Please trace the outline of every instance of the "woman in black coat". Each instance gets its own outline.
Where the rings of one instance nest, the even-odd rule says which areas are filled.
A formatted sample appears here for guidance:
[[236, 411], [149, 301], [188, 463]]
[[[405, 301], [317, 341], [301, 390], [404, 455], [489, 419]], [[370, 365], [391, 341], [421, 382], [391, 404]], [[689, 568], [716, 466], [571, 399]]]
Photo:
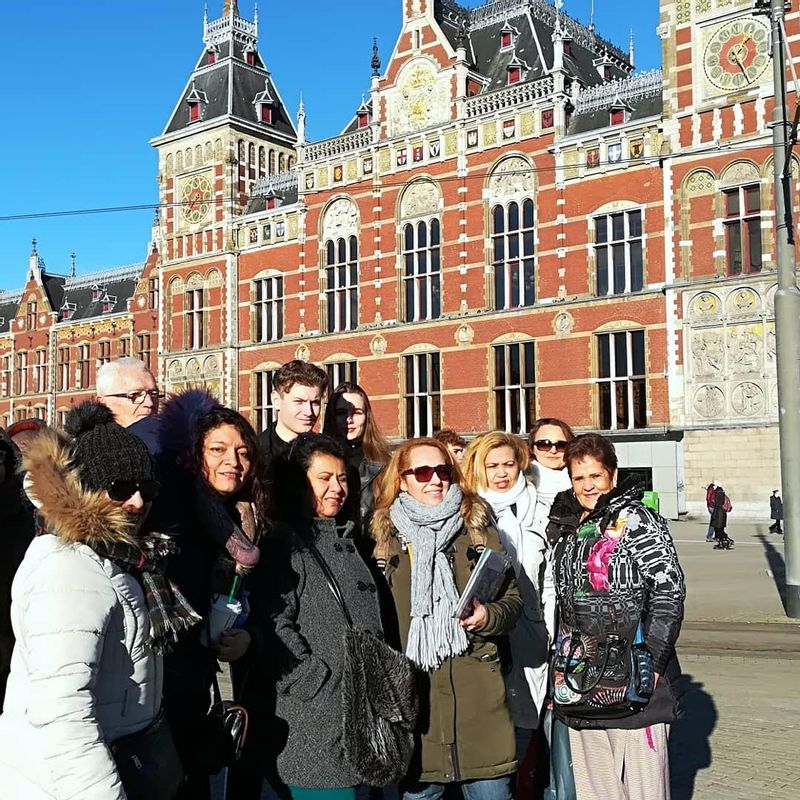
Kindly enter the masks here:
[[735, 541], [726, 534], [725, 529], [727, 522], [726, 497], [724, 490], [720, 485], [715, 488], [714, 504], [711, 516], [711, 524], [714, 529], [716, 543], [714, 547], [715, 550], [732, 549]]
[[282, 797], [323, 797], [332, 800], [354, 800], [357, 780], [346, 760], [343, 749], [342, 688], [345, 625], [317, 557], [322, 558], [337, 580], [355, 627], [383, 636], [376, 582], [354, 543], [352, 522], [336, 522], [348, 496], [345, 454], [339, 443], [321, 434], [303, 434], [294, 441], [286, 467], [275, 476], [276, 515], [280, 520], [262, 546], [263, 558], [252, 580], [251, 615], [247, 625], [252, 641], [242, 699], [254, 719], [245, 765], [233, 779], [236, 798], [258, 797], [259, 782], [253, 774], [258, 765], [267, 767], [268, 780]]

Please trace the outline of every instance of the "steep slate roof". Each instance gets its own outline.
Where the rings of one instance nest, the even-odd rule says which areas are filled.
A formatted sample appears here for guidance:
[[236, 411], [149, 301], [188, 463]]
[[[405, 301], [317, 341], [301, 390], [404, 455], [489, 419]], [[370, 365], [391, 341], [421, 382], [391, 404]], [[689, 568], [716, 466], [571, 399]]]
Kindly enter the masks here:
[[[204, 41], [206, 46], [198, 61], [162, 134], [166, 135], [185, 130], [212, 120], [228, 119], [232, 122], [240, 121], [252, 126], [262, 127], [266, 133], [271, 131], [292, 139], [297, 138], [295, 127], [265, 64], [257, 50], [257, 23], [250, 23], [234, 15], [204, 25]], [[257, 95], [265, 90], [265, 84], [274, 102], [271, 123], [267, 124], [260, 121], [253, 103]], [[194, 91], [205, 94], [206, 102], [201, 102], [201, 118], [199, 122], [190, 122], [187, 100]], [[246, 51], [252, 47], [254, 62], [251, 66], [246, 61]], [[210, 49], [216, 52], [215, 63], [211, 63]]]
[[623, 107], [627, 110], [627, 121], [634, 121], [661, 115], [663, 111], [662, 88], [662, 70], [652, 70], [617, 81], [611, 81], [603, 85], [590, 88], [580, 94], [566, 135], [576, 135], [608, 127], [611, 109]]
[[[128, 301], [133, 295], [145, 264], [136, 264], [65, 279], [62, 304], [54, 308], [60, 312], [66, 303], [76, 306], [68, 320], [72, 321], [92, 319], [108, 314], [124, 312], [128, 311]], [[103, 312], [103, 304], [106, 297], [115, 299], [109, 312]], [[95, 286], [99, 290], [98, 299], [94, 301]]]
[[0, 334], [9, 332], [12, 320], [15, 318], [19, 304], [23, 294], [23, 290], [0, 291]]
[[297, 174], [295, 170], [290, 170], [279, 174], [262, 178], [255, 182], [248, 204], [243, 216], [256, 213], [260, 213], [267, 210], [267, 198], [271, 196], [281, 198], [279, 208], [294, 204], [298, 198]]

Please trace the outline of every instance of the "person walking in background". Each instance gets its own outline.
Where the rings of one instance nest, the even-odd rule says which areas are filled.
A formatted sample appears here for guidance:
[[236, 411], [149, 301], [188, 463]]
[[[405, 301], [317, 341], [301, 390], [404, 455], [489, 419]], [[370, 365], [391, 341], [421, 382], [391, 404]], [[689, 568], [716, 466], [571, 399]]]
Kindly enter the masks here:
[[686, 591], [683, 573], [665, 520], [641, 502], [643, 493], [637, 481], [617, 489], [617, 457], [612, 443], [603, 436], [588, 433], [571, 441], [564, 454], [573, 489], [557, 495], [551, 514], [554, 535], [553, 570], [559, 609], [559, 629], [551, 668], [555, 714], [568, 726], [577, 796], [582, 800], [669, 800], [670, 793], [667, 739], [668, 725], [678, 717], [681, 673], [675, 649], [683, 618]]
[[782, 534], [783, 532], [781, 524], [783, 520], [783, 502], [778, 489], [774, 489], [770, 499], [770, 516], [774, 523], [769, 527], [769, 531], [778, 534]]
[[466, 486], [460, 486], [460, 473], [447, 446], [433, 438], [411, 439], [395, 451], [382, 479], [372, 523], [376, 559], [390, 585], [405, 653], [419, 669], [422, 712], [419, 725], [419, 742], [404, 787], [404, 800], [440, 800], [448, 785], [460, 786], [466, 800], [510, 800], [510, 777], [516, 770], [514, 733], [507, 705], [500, 654], [507, 634], [515, 627], [522, 611], [522, 601], [512, 572], [495, 600], [486, 604], [475, 603], [467, 618], [459, 621], [454, 615], [456, 604], [483, 549], [503, 550], [486, 504]]
[[[162, 698], [162, 654], [176, 643], [177, 632], [198, 624], [199, 618], [165, 576], [165, 560], [175, 545], [166, 537], [142, 533], [142, 525], [158, 487], [150, 455], [142, 441], [114, 422], [111, 410], [95, 402], [85, 402], [68, 413], [65, 426], [72, 439], [52, 429], [41, 432], [30, 445], [25, 460], [31, 491], [47, 531], [33, 540], [15, 577], [12, 598], [12, 617], [16, 639], [3, 714], [0, 718], [0, 784], [3, 797], [33, 800], [70, 797], [125, 800], [126, 789], [109, 746], [122, 737], [148, 728], [158, 717]], [[180, 778], [179, 764], [175, 773], [150, 776], [154, 781]]]
[[713, 549], [718, 550], [726, 550], [733, 549], [735, 543], [733, 539], [728, 536], [725, 530], [727, 523], [727, 514], [732, 508], [730, 501], [721, 485], [715, 483], [714, 498], [714, 503], [712, 511], [711, 520], [712, 526], [714, 530], [714, 536], [716, 543]]
[[515, 728], [517, 761], [521, 763], [527, 753], [535, 731], [539, 728], [547, 692], [547, 668], [549, 641], [554, 635], [555, 613], [555, 593], [547, 557], [548, 546], [545, 534], [535, 531], [537, 496], [535, 487], [527, 482], [524, 472], [529, 458], [526, 446], [519, 437], [499, 431], [493, 431], [474, 438], [465, 451], [463, 466], [465, 484], [488, 503], [501, 541], [513, 563], [523, 604], [523, 613], [509, 636], [511, 655], [510, 669], [504, 673], [509, 707]]
[[709, 516], [709, 522], [706, 535], [706, 541], [709, 542], [715, 541], [715, 531], [713, 523], [713, 516], [715, 501], [717, 481], [712, 481], [706, 488], [706, 503]]
[[328, 378], [324, 370], [313, 364], [299, 360], [293, 360], [284, 364], [275, 372], [271, 398], [276, 417], [274, 422], [260, 434], [259, 438], [264, 466], [271, 471], [273, 460], [287, 457], [292, 442], [301, 434], [311, 432], [314, 428], [320, 415], [322, 399], [328, 384]]
[[268, 498], [257, 437], [249, 422], [237, 412], [223, 406], [207, 391], [196, 389], [171, 396], [161, 414], [162, 459], [170, 461], [175, 474], [173, 502], [181, 509], [177, 530], [178, 553], [170, 560], [169, 574], [204, 622], [182, 636], [179, 644], [165, 660], [164, 706], [188, 778], [179, 797], [185, 800], [209, 800], [209, 774], [221, 769], [219, 746], [207, 733], [207, 714], [211, 705], [210, 694], [219, 660], [236, 663], [248, 650], [249, 634], [238, 626], [224, 630], [215, 642], [210, 637], [211, 606], [221, 598], [223, 605], [229, 596], [245, 605], [248, 575], [260, 559], [259, 541], [268, 522]]
[[377, 485], [376, 480], [389, 462], [391, 451], [388, 441], [377, 426], [367, 393], [357, 384], [346, 382], [339, 385], [328, 400], [323, 427], [323, 433], [340, 442], [345, 452], [348, 469], [348, 481], [352, 498], [348, 497], [347, 505], [352, 505], [354, 521], [358, 521], [360, 531], [367, 532], [375, 500]]
[[432, 436], [437, 441], [445, 444], [452, 455], [456, 464], [460, 467], [462, 463], [466, 446], [466, 440], [454, 430], [450, 428], [443, 428]]

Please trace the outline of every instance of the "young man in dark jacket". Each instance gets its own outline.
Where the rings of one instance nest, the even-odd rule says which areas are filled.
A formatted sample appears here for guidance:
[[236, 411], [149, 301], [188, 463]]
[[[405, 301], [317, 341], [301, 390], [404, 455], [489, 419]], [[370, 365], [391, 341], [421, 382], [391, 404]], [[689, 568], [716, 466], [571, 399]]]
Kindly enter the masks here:
[[771, 533], [782, 534], [783, 532], [781, 523], [783, 519], [783, 502], [778, 489], [772, 491], [773, 492], [770, 498], [770, 515], [773, 522], [769, 529]]

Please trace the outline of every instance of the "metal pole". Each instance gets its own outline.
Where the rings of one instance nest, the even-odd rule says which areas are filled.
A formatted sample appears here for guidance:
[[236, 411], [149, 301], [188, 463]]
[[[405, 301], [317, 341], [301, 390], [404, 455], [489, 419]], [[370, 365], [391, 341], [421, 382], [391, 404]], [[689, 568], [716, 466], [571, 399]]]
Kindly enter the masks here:
[[770, 0], [774, 93], [773, 133], [776, 257], [778, 285], [775, 301], [775, 327], [776, 333], [780, 455], [785, 521], [786, 610], [789, 617], [800, 618], [800, 291], [796, 283], [794, 241], [791, 202], [791, 168], [787, 161], [790, 156], [788, 145], [789, 131], [786, 108], [784, 43], [783, 38], [784, 0]]

